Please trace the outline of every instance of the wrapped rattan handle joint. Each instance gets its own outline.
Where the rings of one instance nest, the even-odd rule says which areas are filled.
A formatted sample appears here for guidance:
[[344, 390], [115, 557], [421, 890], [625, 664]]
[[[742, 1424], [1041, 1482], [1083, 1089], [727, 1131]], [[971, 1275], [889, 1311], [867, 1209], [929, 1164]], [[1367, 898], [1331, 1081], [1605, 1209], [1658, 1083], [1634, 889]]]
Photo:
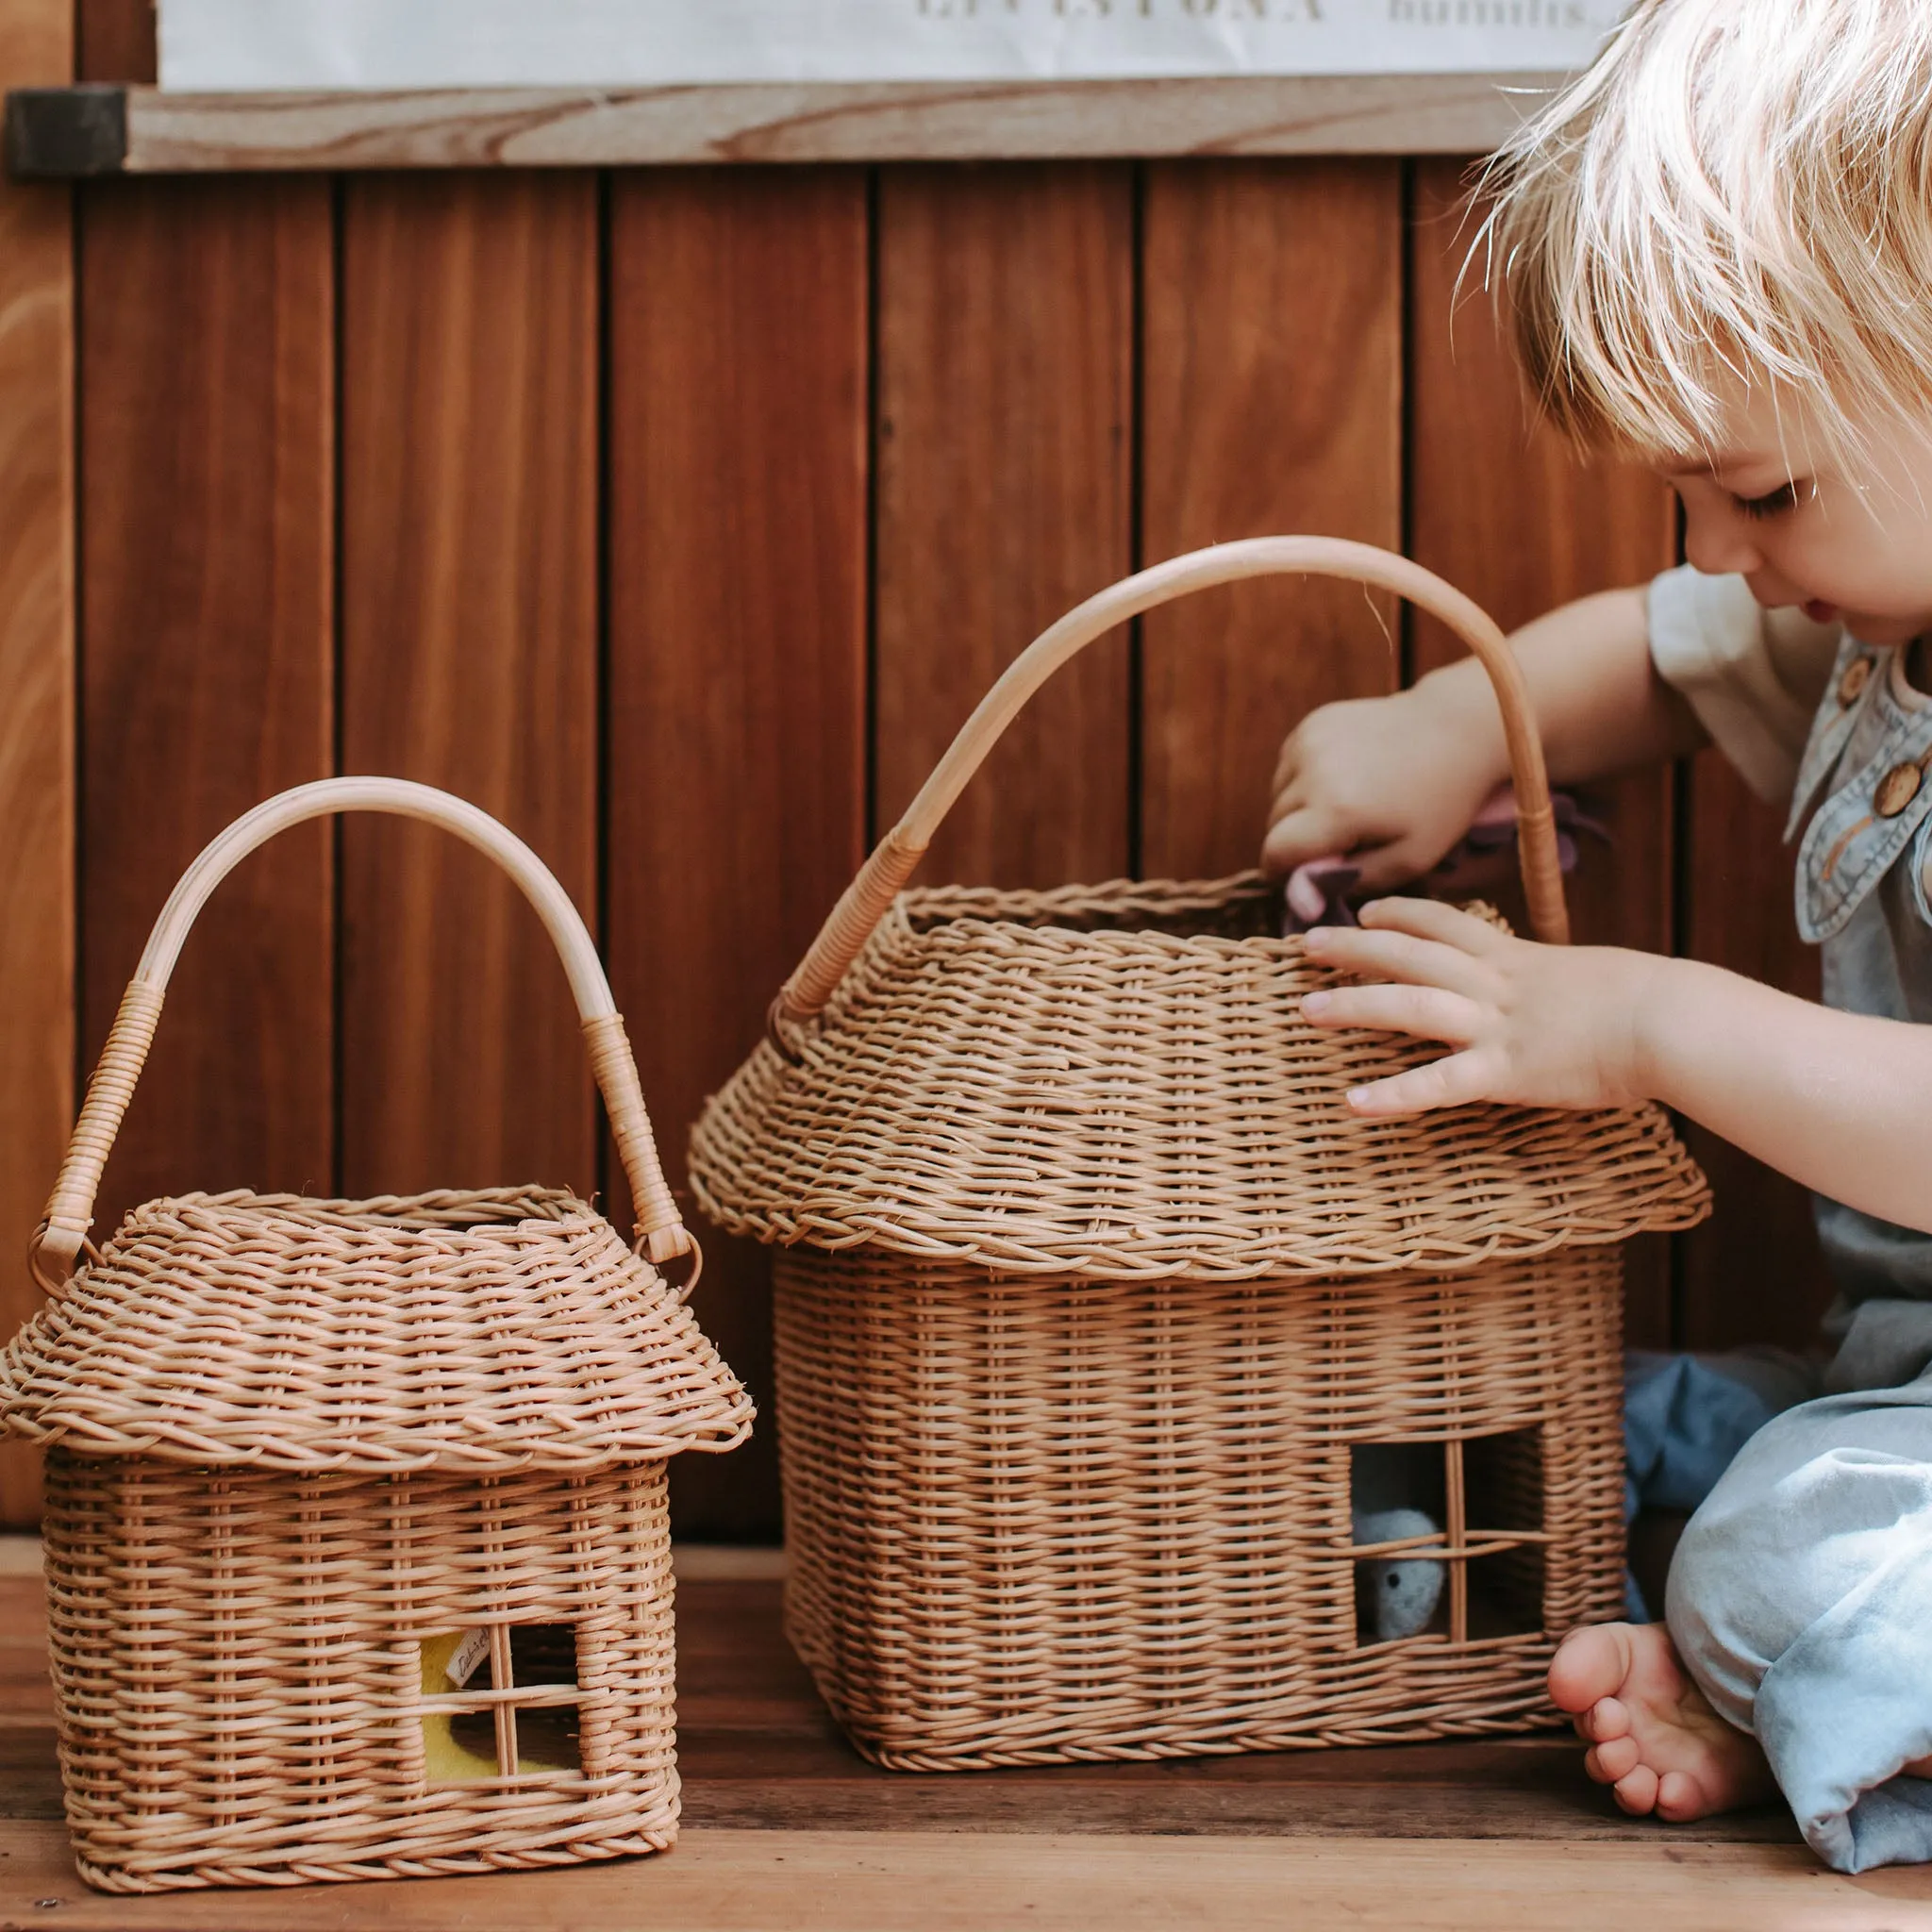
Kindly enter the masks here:
[[1431, 613], [1457, 634], [1486, 668], [1497, 695], [1517, 799], [1521, 864], [1533, 930], [1545, 942], [1567, 943], [1570, 924], [1563, 894], [1558, 842], [1545, 764], [1524, 676], [1500, 626], [1462, 592], [1411, 560], [1365, 543], [1306, 536], [1251, 539], [1193, 552], [1139, 573], [1087, 600], [1036, 639], [988, 692], [899, 822], [867, 860], [777, 997], [768, 1020], [768, 1035], [783, 1054], [793, 1056], [792, 1031], [821, 1013], [925, 851], [938, 826], [1011, 722], [1048, 677], [1092, 641], [1136, 616], [1192, 591], [1254, 577], [1293, 575], [1345, 578], [1394, 592]]
[[586, 1044], [632, 1193], [639, 1241], [654, 1264], [691, 1255], [694, 1249], [662, 1172], [632, 1051], [593, 941], [567, 891], [530, 848], [480, 808], [434, 788], [388, 777], [344, 777], [300, 786], [264, 802], [213, 840], [184, 874], [157, 921], [97, 1066], [44, 1217], [29, 1247], [29, 1266], [43, 1288], [53, 1292], [70, 1277], [91, 1227], [102, 1174], [153, 1041], [172, 971], [197, 915], [217, 886], [244, 857], [283, 830], [315, 818], [351, 810], [375, 810], [437, 824], [486, 854], [508, 874], [538, 912], [559, 953], [582, 1020]]

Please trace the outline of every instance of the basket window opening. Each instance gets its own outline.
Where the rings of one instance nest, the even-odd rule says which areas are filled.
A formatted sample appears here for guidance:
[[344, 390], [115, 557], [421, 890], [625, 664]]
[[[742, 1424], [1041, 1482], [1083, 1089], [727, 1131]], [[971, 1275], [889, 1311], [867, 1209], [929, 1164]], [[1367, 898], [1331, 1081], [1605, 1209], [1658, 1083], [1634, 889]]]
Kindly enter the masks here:
[[423, 1640], [423, 1728], [428, 1786], [489, 1783], [501, 1786], [583, 1776], [578, 1646], [575, 1626], [554, 1622], [525, 1624], [491, 1623]]
[[1350, 1450], [1350, 1524], [1357, 1646], [1428, 1640], [1455, 1645], [1539, 1633], [1545, 1629], [1545, 1528], [1542, 1431], [1535, 1428], [1430, 1441], [1358, 1443]]

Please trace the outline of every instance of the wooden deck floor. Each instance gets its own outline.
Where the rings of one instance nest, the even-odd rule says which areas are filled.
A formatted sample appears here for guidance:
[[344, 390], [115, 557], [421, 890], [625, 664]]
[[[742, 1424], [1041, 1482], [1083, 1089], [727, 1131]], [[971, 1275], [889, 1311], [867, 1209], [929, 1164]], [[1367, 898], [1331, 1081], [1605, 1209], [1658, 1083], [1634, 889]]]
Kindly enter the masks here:
[[1016, 1926], [1057, 1932], [1178, 1927], [1561, 1928], [1561, 1932], [1886, 1932], [1932, 1924], [1932, 1871], [1890, 1871], [1850, 1881], [1821, 1870], [1783, 1813], [1765, 1809], [1683, 1831], [1624, 1821], [1581, 1775], [1576, 1746], [1557, 1736], [1485, 1743], [929, 1777], [875, 1772], [840, 1741], [778, 1631], [778, 1584], [755, 1562], [691, 1561], [681, 1585], [679, 1624], [685, 1835], [672, 1857], [527, 1875], [122, 1900], [91, 1894], [73, 1874], [62, 1829], [36, 1578], [18, 1547], [0, 1554], [0, 1926], [77, 1932], [308, 1932], [335, 1927], [411, 1932], [931, 1932]]

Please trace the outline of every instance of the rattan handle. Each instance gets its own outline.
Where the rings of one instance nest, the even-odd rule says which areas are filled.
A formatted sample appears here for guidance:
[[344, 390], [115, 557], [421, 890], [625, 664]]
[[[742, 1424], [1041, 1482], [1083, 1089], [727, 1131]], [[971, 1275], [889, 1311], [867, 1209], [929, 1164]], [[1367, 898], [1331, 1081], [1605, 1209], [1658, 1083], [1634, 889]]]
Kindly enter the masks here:
[[53, 1288], [67, 1280], [92, 1222], [101, 1175], [152, 1042], [170, 976], [195, 919], [217, 886], [243, 858], [275, 835], [308, 820], [356, 809], [384, 812], [435, 824], [483, 852], [506, 871], [534, 907], [561, 956], [635, 1204], [638, 1235], [656, 1263], [691, 1252], [692, 1245], [663, 1176], [630, 1045], [594, 944], [568, 893], [534, 852], [490, 815], [459, 798], [418, 783], [386, 777], [342, 777], [300, 786], [271, 798], [237, 821], [207, 846], [180, 879], [157, 921], [96, 1068], [43, 1221], [29, 1248], [30, 1262], [42, 1283]]
[[1040, 636], [1006, 671], [966, 723], [921, 791], [849, 886], [774, 1005], [773, 1024], [807, 1021], [821, 1012], [866, 941], [921, 860], [938, 826], [1012, 720], [1047, 678], [1090, 643], [1125, 621], [1189, 592], [1252, 577], [1289, 574], [1351, 579], [1395, 592], [1439, 618], [1461, 638], [1490, 675], [1499, 702], [1517, 797], [1521, 862], [1532, 925], [1539, 939], [1563, 944], [1570, 938], [1556, 825], [1544, 760], [1522, 672], [1499, 626], [1467, 596], [1409, 559], [1367, 544], [1304, 535], [1245, 540], [1193, 552], [1137, 574], [1087, 600]]

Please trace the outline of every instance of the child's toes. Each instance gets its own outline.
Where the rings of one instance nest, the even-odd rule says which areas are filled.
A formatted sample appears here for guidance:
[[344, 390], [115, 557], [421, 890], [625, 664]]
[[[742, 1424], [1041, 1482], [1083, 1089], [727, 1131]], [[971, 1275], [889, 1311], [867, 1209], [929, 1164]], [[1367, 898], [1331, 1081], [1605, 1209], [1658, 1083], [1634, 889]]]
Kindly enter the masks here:
[[1658, 1777], [1650, 1768], [1640, 1764], [1612, 1787], [1614, 1796], [1620, 1807], [1628, 1814], [1640, 1816], [1650, 1814], [1656, 1807], [1658, 1789]]
[[1667, 1822], [1686, 1822], [1703, 1816], [1707, 1809], [1702, 1787], [1691, 1774], [1678, 1771], [1664, 1774], [1658, 1782], [1655, 1807], [1657, 1815]]
[[1588, 1774], [1595, 1782], [1615, 1785], [1638, 1768], [1640, 1754], [1635, 1739], [1625, 1736], [1597, 1745], [1586, 1754], [1585, 1766]]
[[1617, 1697], [1604, 1697], [1581, 1713], [1574, 1721], [1575, 1733], [1586, 1742], [1600, 1744], [1627, 1737], [1632, 1727], [1629, 1710]]
[[1548, 1673], [1549, 1693], [1558, 1707], [1573, 1714], [1581, 1713], [1617, 1690], [1629, 1676], [1630, 1659], [1627, 1637], [1622, 1625], [1599, 1625], [1572, 1631], [1558, 1647]]

